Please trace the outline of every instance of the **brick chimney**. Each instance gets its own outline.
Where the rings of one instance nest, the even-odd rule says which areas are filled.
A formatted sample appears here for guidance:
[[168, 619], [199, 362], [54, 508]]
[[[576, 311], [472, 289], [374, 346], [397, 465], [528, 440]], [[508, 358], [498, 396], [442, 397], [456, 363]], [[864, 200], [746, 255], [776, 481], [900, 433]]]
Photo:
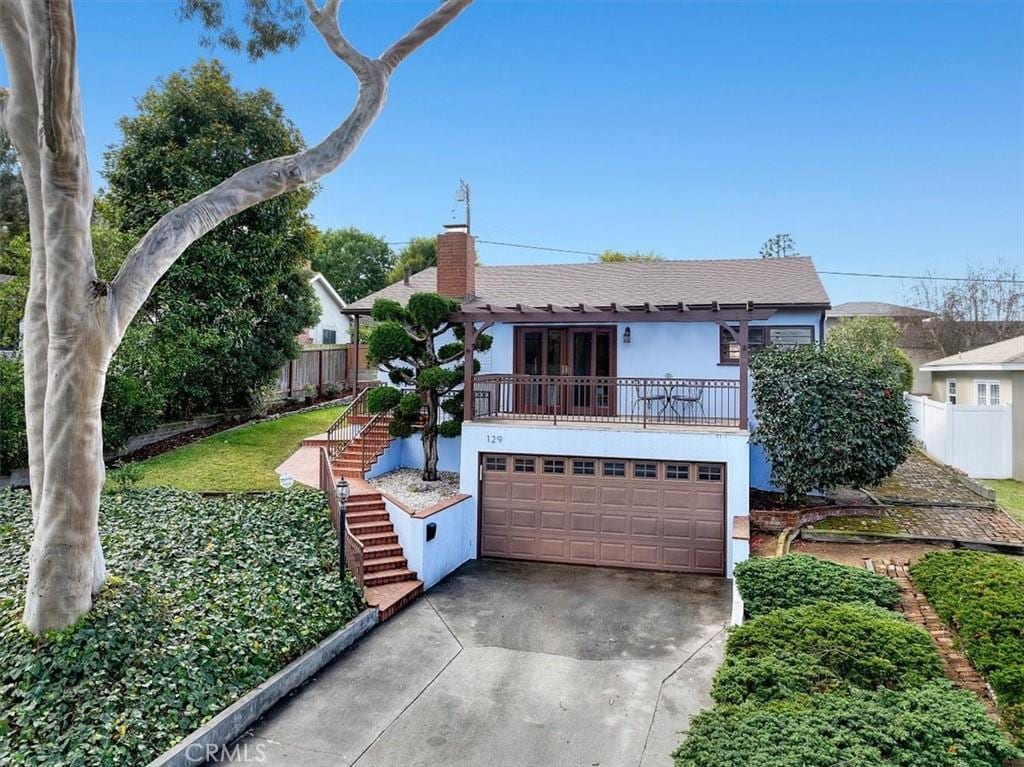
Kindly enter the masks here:
[[445, 231], [437, 237], [437, 294], [460, 300], [475, 297], [475, 265], [476, 261], [475, 238], [469, 234], [467, 224], [445, 224]]

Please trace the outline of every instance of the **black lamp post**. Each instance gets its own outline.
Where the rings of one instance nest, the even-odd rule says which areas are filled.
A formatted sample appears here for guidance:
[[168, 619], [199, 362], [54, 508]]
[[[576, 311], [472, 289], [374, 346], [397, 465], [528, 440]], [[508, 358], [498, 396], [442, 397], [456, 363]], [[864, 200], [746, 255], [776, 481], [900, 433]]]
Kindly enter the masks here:
[[346, 567], [345, 558], [344, 535], [347, 499], [348, 500], [350, 493], [350, 486], [345, 478], [341, 477], [336, 483], [337, 496], [339, 505], [338, 536], [339, 573], [342, 580], [344, 580]]

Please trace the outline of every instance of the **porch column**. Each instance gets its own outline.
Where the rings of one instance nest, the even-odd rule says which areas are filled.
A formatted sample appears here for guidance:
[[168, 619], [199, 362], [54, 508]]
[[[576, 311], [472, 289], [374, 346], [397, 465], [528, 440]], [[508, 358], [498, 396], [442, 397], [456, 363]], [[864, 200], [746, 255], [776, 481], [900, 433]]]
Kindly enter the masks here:
[[749, 427], [748, 400], [749, 376], [749, 320], [741, 319], [739, 323], [739, 333], [738, 337], [739, 353], [739, 428], [745, 430]]
[[464, 402], [463, 421], [472, 421], [474, 416], [473, 381], [474, 374], [473, 353], [476, 337], [475, 326], [473, 322], [464, 322]]
[[358, 394], [359, 356], [359, 342], [360, 314], [353, 315], [354, 325], [354, 329], [349, 342], [353, 349], [353, 358], [351, 375], [353, 396]]

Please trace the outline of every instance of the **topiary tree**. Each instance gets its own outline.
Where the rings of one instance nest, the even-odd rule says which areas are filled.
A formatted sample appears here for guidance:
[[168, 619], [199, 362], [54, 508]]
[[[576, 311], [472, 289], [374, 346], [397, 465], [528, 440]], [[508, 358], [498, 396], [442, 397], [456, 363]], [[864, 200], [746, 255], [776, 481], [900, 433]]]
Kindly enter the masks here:
[[756, 425], [750, 440], [763, 448], [772, 465], [772, 482], [783, 489], [786, 502], [793, 503], [800, 496], [814, 490], [825, 491], [840, 486], [870, 486], [890, 475], [908, 457], [913, 443], [910, 415], [901, 392], [888, 373], [870, 360], [840, 349], [803, 346], [787, 350], [767, 346], [751, 360]]
[[[411, 296], [406, 307], [393, 300], [379, 298], [373, 306], [372, 317], [377, 323], [370, 330], [367, 340], [368, 360], [387, 369], [393, 386], [380, 387], [368, 395], [367, 409], [376, 413], [393, 411], [390, 432], [395, 437], [409, 437], [422, 413], [422, 441], [424, 453], [423, 481], [439, 480], [437, 469], [437, 436], [454, 437], [460, 433], [463, 416], [462, 391], [455, 391], [464, 380], [464, 364], [453, 365], [464, 356], [464, 330], [462, 324], [448, 320], [459, 308], [457, 302], [434, 293], [418, 293]], [[479, 334], [474, 345], [476, 351], [485, 351], [491, 347], [492, 336]], [[441, 408], [451, 416], [451, 420], [437, 424]], [[447, 334], [455, 339], [437, 347], [438, 340]], [[474, 373], [479, 369], [479, 363], [474, 360]]]
[[898, 345], [902, 332], [894, 320], [888, 317], [851, 317], [840, 322], [827, 333], [826, 340], [826, 348], [844, 351], [857, 355], [881, 368], [905, 391], [909, 392], [913, 388], [914, 366], [908, 356]]

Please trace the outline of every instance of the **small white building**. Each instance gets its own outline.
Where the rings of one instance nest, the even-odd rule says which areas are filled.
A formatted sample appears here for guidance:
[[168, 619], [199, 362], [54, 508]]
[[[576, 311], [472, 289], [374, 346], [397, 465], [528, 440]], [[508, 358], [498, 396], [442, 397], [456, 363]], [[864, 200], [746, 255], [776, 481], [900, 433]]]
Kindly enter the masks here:
[[306, 330], [300, 340], [303, 345], [322, 344], [346, 344], [350, 342], [350, 318], [345, 314], [346, 304], [334, 288], [322, 274], [314, 273], [310, 279], [310, 283], [316, 295], [320, 308], [320, 316], [316, 325]]

